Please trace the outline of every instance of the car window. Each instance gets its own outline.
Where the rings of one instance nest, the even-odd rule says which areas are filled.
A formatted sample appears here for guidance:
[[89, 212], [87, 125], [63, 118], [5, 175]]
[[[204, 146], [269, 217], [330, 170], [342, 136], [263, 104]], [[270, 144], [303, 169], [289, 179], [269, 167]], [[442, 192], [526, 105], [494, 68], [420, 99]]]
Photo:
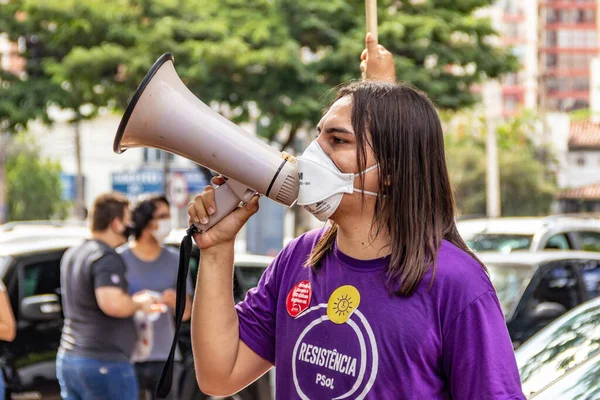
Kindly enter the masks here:
[[579, 366], [570, 373], [562, 377], [531, 398], [537, 400], [554, 400], [558, 399], [589, 400], [600, 398], [600, 354], [598, 354]]
[[533, 268], [529, 266], [522, 266], [495, 264], [485, 264], [488, 268], [490, 279], [496, 291], [504, 315], [508, 315], [513, 309], [518, 299], [523, 287], [528, 284], [533, 273]]
[[239, 294], [241, 298], [244, 298], [247, 291], [257, 286], [266, 268], [267, 267], [250, 267], [236, 264], [236, 277], [238, 282], [240, 286], [240, 292]]
[[581, 271], [586, 292], [591, 299], [600, 295], [600, 261], [596, 260], [590, 260], [588, 261], [583, 261]]
[[567, 250], [572, 248], [567, 237], [565, 233], [561, 233], [553, 236], [549, 239], [543, 249], [551, 250], [552, 249], [563, 250]]
[[600, 252], [600, 232], [580, 231], [579, 236], [581, 242], [582, 250], [589, 251]]
[[484, 233], [480, 234], [474, 235], [472, 239], [467, 241], [467, 245], [476, 252], [491, 251], [496, 251], [504, 253], [509, 253], [516, 250], [524, 250], [529, 249], [532, 243], [533, 237], [532, 235], [493, 234], [487, 234]]
[[[258, 285], [258, 283], [267, 266], [268, 265], [258, 267], [245, 265], [242, 263], [236, 263], [235, 268], [234, 280], [233, 284], [234, 288], [234, 296], [237, 301], [242, 300], [248, 290]], [[191, 276], [193, 285], [195, 288], [198, 271], [200, 254], [198, 247], [194, 245], [190, 256], [189, 273]]]
[[536, 305], [543, 303], [557, 303], [563, 305], [567, 311], [577, 306], [582, 302], [579, 284], [573, 265], [568, 261], [556, 262], [542, 268], [540, 281], [534, 292], [533, 297], [530, 301]]
[[51, 260], [38, 262], [27, 264], [23, 267], [22, 298], [36, 295], [47, 294], [58, 294], [58, 290], [60, 286], [60, 259]]
[[509, 328], [514, 345], [518, 346], [551, 322], [552, 320], [577, 306], [583, 301], [580, 284], [577, 277], [574, 261], [564, 260], [562, 261], [542, 264], [537, 271], [517, 308], [515, 316], [509, 323]]
[[516, 351], [516, 357], [524, 393], [528, 396], [533, 393], [537, 392], [573, 368], [589, 358], [600, 352], [600, 300], [595, 300], [582, 306], [572, 313], [567, 314], [557, 320], [527, 342]]

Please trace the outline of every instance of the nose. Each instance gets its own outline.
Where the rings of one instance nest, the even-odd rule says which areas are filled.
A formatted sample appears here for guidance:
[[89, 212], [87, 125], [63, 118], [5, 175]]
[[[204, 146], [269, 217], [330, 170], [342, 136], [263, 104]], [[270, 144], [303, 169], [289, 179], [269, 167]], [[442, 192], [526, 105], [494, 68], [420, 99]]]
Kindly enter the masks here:
[[321, 134], [317, 137], [316, 141], [325, 154], [330, 158], [331, 158], [330, 149], [325, 138], [323, 134]]

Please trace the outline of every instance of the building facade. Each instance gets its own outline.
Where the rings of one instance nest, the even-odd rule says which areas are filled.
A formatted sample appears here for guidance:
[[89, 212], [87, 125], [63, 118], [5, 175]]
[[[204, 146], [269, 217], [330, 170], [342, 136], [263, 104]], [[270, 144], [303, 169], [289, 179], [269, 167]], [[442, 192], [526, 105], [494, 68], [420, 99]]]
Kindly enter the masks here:
[[506, 116], [514, 116], [523, 108], [538, 109], [542, 112], [562, 111], [566, 112], [590, 107], [590, 84], [592, 60], [600, 55], [600, 0], [498, 0], [493, 6], [490, 14], [503, 44], [511, 47], [514, 55], [518, 57], [521, 63], [521, 68], [517, 73], [507, 75], [500, 80], [501, 92], [502, 114]]
[[24, 41], [14, 42], [8, 41], [8, 35], [0, 33], [0, 69], [18, 75], [22, 74], [25, 68], [26, 60], [19, 55], [24, 51]]

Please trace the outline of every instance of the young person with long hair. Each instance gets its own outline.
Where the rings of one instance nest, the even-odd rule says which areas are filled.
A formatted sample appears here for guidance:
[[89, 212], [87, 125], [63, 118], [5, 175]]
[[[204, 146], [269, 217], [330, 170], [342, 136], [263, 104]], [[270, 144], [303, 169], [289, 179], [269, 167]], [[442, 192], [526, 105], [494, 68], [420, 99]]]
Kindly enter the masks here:
[[[134, 351], [131, 359], [134, 363], [140, 397], [144, 399], [156, 399], [156, 391], [165, 362], [168, 358], [175, 329], [173, 314], [175, 310], [177, 269], [179, 254], [164, 243], [171, 230], [171, 220], [170, 203], [164, 195], [155, 195], [144, 199], [137, 203], [132, 212], [133, 232], [134, 239], [117, 250], [126, 265], [126, 276], [129, 283], [129, 291], [130, 295], [143, 291], [149, 291], [159, 298], [158, 302], [168, 307], [169, 312], [156, 314], [151, 317], [147, 313], [143, 318], [133, 317], [142, 332], [150, 330], [151, 336], [142, 334], [138, 335], [138, 343], [144, 351]], [[189, 320], [191, 313], [191, 294], [194, 288], [188, 279], [186, 302], [182, 321]], [[176, 381], [180, 375], [182, 367], [179, 349], [174, 356], [177, 361], [174, 365]], [[176, 385], [166, 398], [170, 400], [179, 398]]]
[[[259, 206], [256, 198], [230, 215], [208, 231], [194, 238], [202, 253], [192, 314], [192, 340], [197, 379], [204, 392], [219, 395], [233, 394], [276, 365], [276, 397], [283, 399], [524, 399], [512, 346], [496, 294], [484, 267], [462, 240], [455, 225], [455, 209], [447, 170], [442, 129], [435, 108], [424, 94], [407, 85], [389, 82], [395, 80], [385, 71], [392, 56], [370, 39], [361, 66], [368, 80], [344, 86], [317, 126], [318, 137], [297, 160], [300, 177], [299, 203], [327, 225], [323, 228], [306, 233], [287, 245], [267, 270], [256, 289], [250, 291], [244, 301], [234, 306], [232, 294], [232, 276], [235, 235]], [[207, 188], [187, 208], [192, 222], [203, 222], [216, 208], [213, 188]], [[385, 72], [373, 81], [369, 69]]]

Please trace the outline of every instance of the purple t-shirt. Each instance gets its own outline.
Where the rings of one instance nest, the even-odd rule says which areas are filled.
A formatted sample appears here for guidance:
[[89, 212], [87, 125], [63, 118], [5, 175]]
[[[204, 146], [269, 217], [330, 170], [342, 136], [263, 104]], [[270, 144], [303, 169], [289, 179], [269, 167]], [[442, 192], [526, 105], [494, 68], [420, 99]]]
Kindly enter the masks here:
[[524, 399], [514, 354], [501, 308], [491, 282], [479, 264], [466, 253], [447, 241], [443, 242], [437, 257], [437, 270], [431, 289], [431, 270], [410, 298], [389, 294], [384, 274], [389, 258], [361, 261], [343, 254], [336, 246], [328, 253], [317, 273], [303, 265], [324, 230], [316, 230], [301, 236], [286, 246], [264, 274], [257, 288], [249, 291], [245, 300], [237, 305], [240, 337], [256, 354], [276, 365], [276, 391], [278, 399], [393, 399]]

